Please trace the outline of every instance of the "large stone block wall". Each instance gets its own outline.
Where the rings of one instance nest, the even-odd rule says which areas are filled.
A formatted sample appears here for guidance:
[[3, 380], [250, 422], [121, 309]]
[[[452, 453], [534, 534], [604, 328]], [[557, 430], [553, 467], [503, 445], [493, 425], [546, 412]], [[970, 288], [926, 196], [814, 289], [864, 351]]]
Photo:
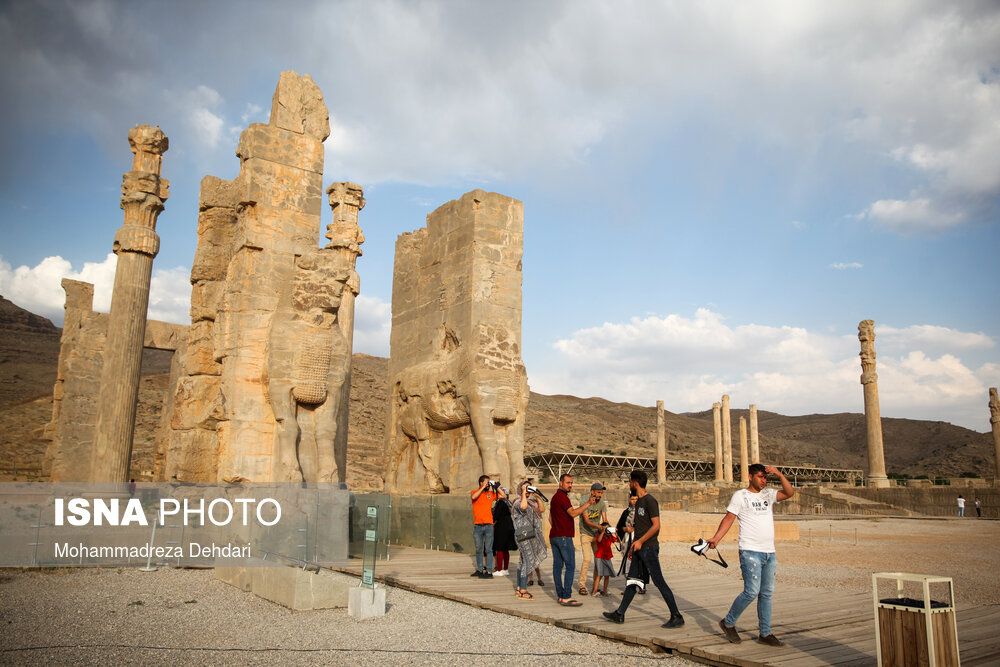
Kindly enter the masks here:
[[[103, 370], [109, 315], [93, 311], [94, 285], [64, 278], [62, 285], [66, 293], [65, 312], [56, 380], [53, 392], [53, 417], [45, 429], [45, 436], [49, 441], [42, 472], [54, 482], [79, 482], [88, 480], [94, 442], [98, 408], [95, 387], [99, 386]], [[146, 321], [143, 347], [176, 351], [185, 347], [189, 327], [156, 321]]]
[[351, 341], [344, 333], [342, 298], [358, 294], [358, 281], [353, 256], [334, 247], [318, 248], [323, 190], [323, 143], [329, 134], [328, 112], [319, 89], [310, 77], [283, 71], [274, 96], [268, 125], [252, 124], [242, 133], [237, 151], [242, 168], [232, 182], [208, 176], [202, 182], [199, 205], [198, 247], [192, 269], [191, 335], [182, 370], [174, 388], [171, 424], [157, 448], [161, 453], [157, 479], [187, 481], [345, 481], [344, 456], [333, 449], [346, 447], [346, 439], [336, 434], [347, 427], [345, 391], [349, 391]]
[[394, 272], [390, 366], [390, 409], [386, 439], [386, 490], [401, 493], [458, 493], [473, 488], [483, 472], [510, 485], [524, 476], [523, 431], [528, 395], [527, 377], [521, 357], [521, 263], [523, 251], [523, 205], [519, 200], [477, 189], [438, 208], [427, 217], [427, 227], [398, 237]]

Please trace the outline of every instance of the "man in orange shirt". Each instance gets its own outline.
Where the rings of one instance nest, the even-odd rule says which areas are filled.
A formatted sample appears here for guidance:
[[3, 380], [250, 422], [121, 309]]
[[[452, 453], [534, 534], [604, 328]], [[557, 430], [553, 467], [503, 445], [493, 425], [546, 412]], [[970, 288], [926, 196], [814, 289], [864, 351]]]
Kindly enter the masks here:
[[[469, 576], [493, 579], [492, 572], [494, 565], [493, 546], [494, 528], [493, 523], [492, 506], [496, 498], [495, 492], [490, 486], [490, 479], [488, 475], [482, 475], [479, 479], [479, 487], [470, 492], [473, 508], [474, 530], [474, 541], [476, 553], [476, 572]], [[484, 567], [483, 555], [485, 550], [487, 567]]]

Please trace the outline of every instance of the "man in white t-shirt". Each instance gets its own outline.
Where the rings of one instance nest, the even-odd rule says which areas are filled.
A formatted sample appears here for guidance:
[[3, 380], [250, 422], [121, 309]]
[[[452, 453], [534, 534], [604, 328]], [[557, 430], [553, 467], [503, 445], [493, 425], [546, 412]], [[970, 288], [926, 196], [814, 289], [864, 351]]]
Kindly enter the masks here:
[[957, 499], [958, 509], [958, 517], [964, 517], [965, 501], [964, 497], [960, 494]]
[[[714, 536], [708, 541], [710, 548], [714, 548], [723, 539], [735, 520], [739, 518], [739, 551], [744, 590], [735, 600], [726, 616], [719, 624], [726, 638], [733, 643], [739, 643], [741, 639], [735, 628], [736, 621], [749, 604], [756, 599], [759, 628], [758, 641], [771, 646], [784, 646], [783, 642], [773, 635], [770, 622], [776, 569], [776, 559], [774, 541], [773, 507], [775, 503], [788, 499], [794, 495], [794, 489], [782, 473], [775, 467], [756, 463], [749, 466], [749, 486], [735, 492]], [[767, 474], [777, 475], [781, 484], [781, 490], [767, 487]]]

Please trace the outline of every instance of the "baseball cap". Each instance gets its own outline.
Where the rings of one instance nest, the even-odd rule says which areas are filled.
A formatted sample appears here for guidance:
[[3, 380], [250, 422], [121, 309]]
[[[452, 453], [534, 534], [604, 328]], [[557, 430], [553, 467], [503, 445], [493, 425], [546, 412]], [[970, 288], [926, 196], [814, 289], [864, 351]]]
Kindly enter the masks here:
[[591, 491], [601, 490], [605, 490], [606, 486], [605, 488], [600, 482], [595, 482], [591, 487]]

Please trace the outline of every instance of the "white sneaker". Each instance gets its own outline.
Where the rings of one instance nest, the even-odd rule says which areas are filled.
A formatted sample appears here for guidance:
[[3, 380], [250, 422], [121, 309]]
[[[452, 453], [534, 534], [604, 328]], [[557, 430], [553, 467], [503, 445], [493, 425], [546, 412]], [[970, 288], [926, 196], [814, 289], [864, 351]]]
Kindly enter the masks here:
[[498, 571], [494, 571], [492, 574], [493, 577], [497, 577], [504, 576], [502, 571], [496, 570]]

